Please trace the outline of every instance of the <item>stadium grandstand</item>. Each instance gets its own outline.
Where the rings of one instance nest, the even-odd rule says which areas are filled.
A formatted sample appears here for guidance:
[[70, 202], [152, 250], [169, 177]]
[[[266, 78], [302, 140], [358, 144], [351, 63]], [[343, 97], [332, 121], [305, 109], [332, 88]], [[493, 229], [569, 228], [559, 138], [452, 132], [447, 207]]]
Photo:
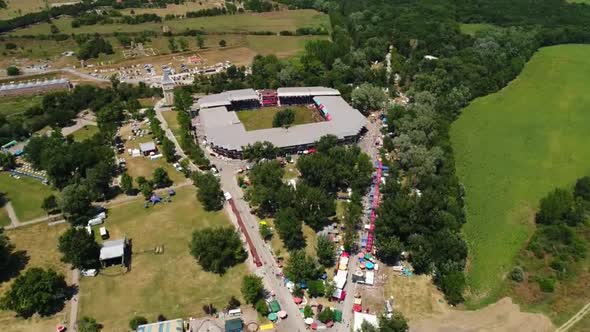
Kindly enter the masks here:
[[[252, 89], [233, 90], [205, 96], [199, 99], [192, 107], [198, 112], [203, 132], [199, 135], [204, 136], [213, 151], [222, 155], [233, 158], [242, 158], [242, 150], [244, 146], [260, 141], [268, 141], [286, 153], [296, 153], [310, 149], [322, 136], [333, 135], [339, 138], [342, 143], [349, 143], [356, 142], [365, 129], [366, 119], [359, 111], [351, 107], [340, 95], [339, 90], [323, 87], [291, 87], [277, 89], [276, 92], [269, 90], [256, 91]], [[274, 106], [307, 105], [318, 111], [324, 120], [320, 122], [296, 125], [288, 128], [273, 128], [247, 131], [235, 113], [244, 110], [255, 111], [260, 108], [270, 105]]]
[[36, 81], [15, 83], [5, 84], [0, 85], [0, 97], [9, 96], [15, 96], [33, 94], [43, 93], [51, 91], [60, 90], [69, 90], [71, 87], [69, 80], [65, 79], [53, 79], [51, 80], [40, 80]]

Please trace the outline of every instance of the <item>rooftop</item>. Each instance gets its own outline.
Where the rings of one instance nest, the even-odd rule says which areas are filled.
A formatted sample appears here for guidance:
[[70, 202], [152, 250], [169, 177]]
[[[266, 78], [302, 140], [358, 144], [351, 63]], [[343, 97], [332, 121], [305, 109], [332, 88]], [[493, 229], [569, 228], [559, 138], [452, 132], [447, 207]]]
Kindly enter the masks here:
[[69, 84], [69, 81], [66, 79], [53, 79], [51, 80], [38, 81], [30, 82], [24, 82], [18, 83], [4, 84], [0, 85], [0, 91], [6, 91], [38, 87], [42, 87], [60, 84]]
[[154, 142], [152, 141], [144, 143], [142, 143], [140, 145], [140, 150], [143, 152], [156, 150], [156, 146]]
[[142, 325], [139, 326], [136, 331], [139, 332], [184, 332], [184, 321], [181, 319], [174, 319], [176, 320], [171, 320]]
[[118, 239], [116, 240], [112, 240], [103, 242], [103, 245], [100, 251], [100, 259], [101, 261], [124, 256], [125, 246], [126, 246], [125, 239]]

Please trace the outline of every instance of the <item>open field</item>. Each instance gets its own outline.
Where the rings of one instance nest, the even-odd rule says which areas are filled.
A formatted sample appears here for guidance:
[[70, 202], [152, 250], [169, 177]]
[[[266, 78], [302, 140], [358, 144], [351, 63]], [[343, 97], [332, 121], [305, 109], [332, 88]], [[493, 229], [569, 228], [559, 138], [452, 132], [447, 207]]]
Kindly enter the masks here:
[[15, 179], [5, 172], [0, 172], [0, 191], [6, 193], [6, 198], [11, 201], [19, 220], [24, 222], [32, 219], [44, 216], [45, 212], [41, 208], [42, 203], [44, 198], [54, 192], [51, 187], [42, 183], [38, 180], [25, 176], [21, 176], [20, 179]]
[[[302, 27], [317, 27], [322, 26], [329, 27], [328, 16], [314, 10], [286, 10], [281, 11], [262, 13], [246, 13], [242, 14], [194, 18], [178, 19], [158, 23], [152, 22], [134, 25], [122, 24], [112, 24], [84, 26], [77, 28], [72, 28], [71, 23], [73, 19], [68, 17], [52, 20], [61, 32], [67, 34], [89, 33], [110, 34], [116, 32], [125, 32], [129, 33], [140, 32], [148, 30], [160, 33], [162, 25], [168, 26], [172, 32], [182, 32], [188, 29], [198, 29], [213, 33], [238, 33], [260, 31], [266, 31], [279, 32], [283, 30], [293, 31]], [[17, 36], [30, 35], [49, 34], [49, 23], [44, 23], [11, 32], [10, 35]]]
[[2, 227], [10, 225], [11, 222], [7, 212], [5, 208], [0, 208], [0, 227]]
[[264, 129], [273, 127], [272, 123], [275, 115], [281, 110], [288, 108], [292, 109], [295, 113], [295, 120], [291, 126], [322, 121], [321, 120], [321, 116], [315, 111], [302, 106], [291, 106], [287, 107], [266, 107], [258, 109], [242, 111], [237, 112], [237, 116], [244, 126], [248, 131], [253, 130]]
[[513, 267], [516, 256], [532, 232], [534, 215], [540, 198], [554, 188], [572, 185], [577, 178], [590, 173], [590, 151], [586, 146], [590, 125], [587, 120], [590, 97], [586, 89], [590, 81], [590, 45], [564, 45], [541, 49], [530, 61], [516, 80], [499, 92], [476, 100], [466, 108], [461, 116], [452, 126], [451, 138], [456, 157], [457, 173], [465, 187], [467, 222], [463, 229], [470, 249], [470, 262], [468, 268], [468, 281], [471, 291], [470, 305], [478, 306], [498, 298], [502, 289], [504, 274]]
[[[231, 295], [241, 298], [240, 285], [241, 277], [247, 273], [246, 264], [241, 264], [231, 269], [223, 276], [203, 271], [189, 252], [188, 244], [195, 229], [211, 226], [233, 227], [223, 211], [212, 213], [205, 212], [197, 201], [194, 187], [186, 187], [178, 190], [171, 203], [164, 203], [145, 209], [142, 201], [134, 201], [110, 210], [105, 223], [112, 240], [126, 236], [133, 242], [133, 254], [130, 273], [122, 274], [119, 267], [110, 267], [94, 278], [82, 279], [81, 314], [94, 317], [103, 324], [105, 331], [127, 331], [128, 320], [135, 315], [141, 315], [153, 322], [160, 312], [170, 319], [179, 317], [202, 316], [202, 306], [209, 302], [219, 309], [225, 306]], [[153, 250], [155, 245], [164, 246], [164, 254], [154, 255]]]
[[497, 27], [491, 24], [481, 23], [469, 23], [467, 24], [460, 24], [460, 31], [465, 34], [474, 36], [478, 31], [489, 29]]
[[178, 115], [177, 111], [164, 111], [166, 112], [162, 112], [162, 114], [165, 119], [168, 126], [172, 132], [173, 132], [174, 136], [179, 137], [180, 132], [180, 124], [179, 124], [177, 115]]
[[[58, 242], [58, 238], [68, 226], [68, 224], [63, 224], [50, 226], [43, 223], [6, 231], [11, 243], [15, 246], [15, 251], [25, 251], [29, 260], [24, 270], [34, 267], [52, 268], [66, 277], [66, 281], [70, 281], [69, 269], [60, 260], [60, 255], [57, 249]], [[42, 318], [35, 316], [29, 319], [16, 318], [12, 312], [0, 311], [0, 324], [3, 332], [24, 332], [55, 331], [56, 324], [64, 322], [69, 309], [67, 305], [66, 308], [59, 313], [50, 317]], [[11, 281], [0, 284], [0, 294], [10, 287]]]
[[74, 0], [7, 0], [7, 9], [0, 9], [0, 20], [3, 20], [23, 15], [28, 13], [41, 11], [46, 8], [46, 2], [49, 6], [54, 3], [74, 2]]
[[30, 96], [8, 97], [3, 97], [0, 101], [0, 116], [9, 116], [15, 114], [21, 113], [34, 106], [40, 105], [42, 100], [42, 96]]
[[99, 132], [98, 127], [93, 125], [86, 125], [73, 133], [72, 135], [75, 141], [81, 142], [92, 137], [97, 133]]

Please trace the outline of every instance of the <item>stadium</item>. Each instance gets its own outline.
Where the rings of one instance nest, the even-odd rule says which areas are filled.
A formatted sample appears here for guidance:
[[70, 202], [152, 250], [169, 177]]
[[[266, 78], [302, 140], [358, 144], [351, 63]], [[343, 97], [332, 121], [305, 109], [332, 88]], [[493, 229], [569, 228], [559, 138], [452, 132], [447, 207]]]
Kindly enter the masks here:
[[[201, 130], [200, 135], [204, 137], [213, 151], [221, 155], [232, 158], [242, 158], [242, 149], [249, 144], [266, 141], [270, 142], [286, 154], [292, 154], [299, 153], [314, 147], [315, 142], [325, 135], [334, 135], [343, 143], [351, 143], [356, 142], [365, 129], [366, 119], [359, 111], [351, 107], [341, 96], [339, 90], [323, 87], [287, 87], [274, 90], [262, 90], [246, 89], [227, 91], [202, 97], [193, 105], [194, 111], [198, 111]], [[252, 130], [248, 130], [240, 119], [244, 112], [264, 112], [289, 107], [296, 107], [303, 112], [311, 112], [314, 120], [286, 128], [281, 127]]]

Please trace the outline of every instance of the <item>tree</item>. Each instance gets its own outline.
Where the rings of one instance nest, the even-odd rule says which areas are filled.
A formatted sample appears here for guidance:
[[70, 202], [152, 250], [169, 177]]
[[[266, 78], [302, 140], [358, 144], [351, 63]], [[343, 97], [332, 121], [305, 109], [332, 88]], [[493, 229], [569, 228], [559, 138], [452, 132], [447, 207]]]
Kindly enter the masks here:
[[514, 281], [516, 282], [520, 282], [524, 281], [524, 270], [519, 266], [515, 266], [511, 272], [510, 274], [510, 278]]
[[377, 253], [379, 259], [386, 263], [391, 265], [396, 263], [398, 261], [402, 251], [403, 251], [403, 247], [399, 239], [395, 236], [391, 236], [389, 237], [379, 237], [377, 242], [379, 249]]
[[308, 289], [307, 288], [308, 294], [312, 297], [317, 297], [324, 296], [325, 289], [323, 280], [312, 280], [307, 283]]
[[462, 295], [466, 285], [465, 277], [462, 271], [450, 271], [452, 272], [440, 275], [440, 285], [441, 289], [445, 295], [445, 297], [449, 303], [455, 305], [462, 302], [464, 299]]
[[168, 46], [171, 52], [174, 53], [178, 52], [178, 46], [175, 39], [172, 37], [168, 39]]
[[52, 34], [56, 34], [60, 32], [60, 31], [57, 26], [56, 26], [53, 24], [50, 25], [50, 30]]
[[574, 195], [576, 198], [580, 197], [584, 200], [586, 201], [590, 201], [590, 176], [586, 176], [577, 180], [575, 186], [574, 191]]
[[4, 228], [0, 227], [0, 274], [2, 274], [7, 268], [11, 262], [13, 253], [14, 247], [10, 242], [8, 238], [4, 232]]
[[304, 308], [304, 318], [312, 318], [314, 314], [312, 309], [310, 305], [306, 305]]
[[329, 321], [333, 321], [334, 317], [334, 313], [333, 312], [329, 307], [325, 307], [318, 315], [318, 321], [319, 319], [322, 323], [326, 323]]
[[181, 50], [184, 52], [188, 51], [189, 49], [188, 41], [184, 38], [179, 38], [178, 42]]
[[353, 90], [351, 94], [352, 104], [354, 107], [359, 109], [365, 115], [369, 113], [370, 111], [379, 110], [383, 108], [387, 98], [385, 94], [381, 88], [373, 85], [369, 83], [364, 83], [360, 85], [360, 86]]
[[301, 250], [291, 253], [284, 270], [287, 277], [291, 280], [297, 283], [303, 281], [307, 281], [314, 280], [318, 277], [319, 273], [319, 268], [314, 258], [306, 255], [305, 251]]
[[152, 196], [153, 192], [153, 185], [150, 180], [145, 182], [142, 182], [139, 189], [146, 200], [150, 198]]
[[237, 232], [232, 228], [206, 228], [194, 232], [192, 238], [190, 245], [190, 251], [205, 271], [210, 271], [219, 274], [224, 274], [227, 269], [245, 260], [247, 255], [243, 247], [243, 244]]
[[337, 285], [332, 281], [328, 281], [324, 286], [324, 294], [326, 298], [330, 299], [334, 293], [337, 289]]
[[201, 49], [205, 48], [204, 47], [204, 43], [205, 41], [203, 35], [199, 34], [198, 34], [196, 38], [198, 48]]
[[8, 170], [12, 169], [16, 167], [16, 157], [12, 154], [8, 152], [0, 152], [0, 170]]
[[544, 225], [555, 224], [565, 222], [572, 216], [574, 205], [574, 199], [572, 194], [567, 190], [558, 188], [553, 191], [540, 200], [540, 208], [536, 216], [536, 222]]
[[263, 297], [264, 287], [262, 282], [262, 278], [254, 275], [247, 275], [243, 277], [242, 282], [241, 291], [246, 303], [254, 304]]
[[249, 161], [253, 161], [257, 162], [263, 159], [274, 159], [278, 154], [278, 149], [271, 143], [267, 141], [261, 142], [258, 141], [253, 144], [249, 144], [246, 146], [242, 147], [242, 153], [243, 157]]
[[268, 225], [269, 224], [261, 224], [259, 228], [259, 232], [262, 238], [266, 241], [271, 239], [273, 235], [273, 233], [271, 229]]
[[286, 248], [291, 251], [304, 248], [306, 244], [305, 238], [303, 234], [301, 221], [297, 219], [295, 211], [293, 208], [286, 208], [280, 210], [276, 215], [275, 224], [278, 233]]
[[224, 200], [224, 196], [219, 181], [213, 174], [209, 173], [195, 173], [193, 177], [194, 183], [198, 189], [197, 196], [198, 199], [201, 203], [206, 211], [215, 211], [220, 210], [223, 206]]
[[409, 327], [406, 320], [400, 312], [395, 312], [391, 318], [389, 318], [382, 316], [379, 321], [379, 328], [380, 332], [405, 332], [409, 331]]
[[77, 322], [78, 331], [83, 332], [99, 332], [101, 327], [100, 324], [97, 323], [96, 319], [86, 316], [85, 316], [80, 320]]
[[103, 198], [107, 196], [110, 189], [110, 185], [112, 178], [113, 168], [111, 163], [105, 161], [101, 161], [93, 167], [86, 170], [86, 177], [85, 182], [87, 186], [91, 193], [91, 197], [95, 200]]
[[49, 214], [53, 213], [59, 209], [58, 203], [57, 199], [55, 195], [52, 194], [46, 197], [45, 197], [41, 206], [44, 211]]
[[92, 203], [90, 192], [85, 184], [72, 184], [64, 188], [62, 192], [62, 202], [61, 204], [65, 219], [73, 225], [76, 226], [85, 224], [89, 216], [89, 213], [92, 209], [91, 203]]
[[174, 90], [174, 106], [177, 112], [178, 111], [189, 111], [191, 106], [192, 106], [193, 102], [192, 96], [190, 92], [184, 89]]
[[327, 268], [334, 266], [335, 258], [335, 250], [336, 252], [335, 244], [325, 235], [320, 235], [317, 237], [316, 248], [316, 253], [320, 264]]
[[227, 43], [224, 39], [221, 39], [219, 42], [219, 46], [222, 48], [226, 47]]
[[230, 310], [239, 308], [241, 306], [241, 302], [234, 296], [231, 296], [229, 302], [228, 300], [227, 310]]
[[37, 313], [44, 317], [60, 310], [63, 305], [64, 299], [68, 291], [68, 287], [63, 275], [61, 275], [50, 269], [46, 270], [34, 267], [28, 270], [23, 274], [16, 278], [14, 282], [9, 289], [0, 300], [0, 306], [5, 310], [15, 311], [20, 316], [27, 318]]
[[11, 76], [17, 76], [21, 74], [21, 72], [19, 68], [15, 66], [11, 66], [6, 69], [8, 75]]
[[121, 179], [121, 188], [125, 194], [126, 193], [128, 195], [133, 194], [134, 189], [133, 188], [133, 178], [126, 172], [122, 174]]
[[148, 323], [148, 321], [145, 317], [141, 316], [134, 316], [129, 322], [129, 326], [134, 332], [140, 325], [144, 325]]
[[169, 178], [168, 174], [164, 168], [160, 167], [154, 170], [153, 177], [153, 182], [158, 188], [162, 188], [170, 186], [174, 182]]
[[280, 111], [276, 113], [273, 119], [273, 124], [272, 122], [273, 127], [288, 127], [294, 122], [295, 118], [295, 113], [292, 109], [288, 108], [285, 109]]
[[296, 209], [298, 218], [304, 221], [310, 227], [317, 231], [321, 230], [330, 221], [330, 217], [335, 215], [336, 213], [334, 197], [333, 197], [318, 187], [312, 187], [304, 183], [299, 183], [295, 195], [294, 208]]
[[63, 255], [61, 259], [63, 262], [71, 264], [75, 268], [85, 269], [98, 267], [98, 260], [100, 252], [100, 245], [95, 240], [94, 236], [90, 234], [83, 228], [76, 228], [72, 227], [59, 237], [58, 249]]
[[264, 317], [269, 314], [269, 309], [267, 304], [265, 300], [263, 299], [259, 299], [256, 303], [255, 308], [258, 313]]
[[162, 153], [167, 161], [170, 162], [174, 162], [176, 158], [175, 157], [176, 150], [174, 144], [171, 140], [166, 137], [164, 137], [162, 141]]

